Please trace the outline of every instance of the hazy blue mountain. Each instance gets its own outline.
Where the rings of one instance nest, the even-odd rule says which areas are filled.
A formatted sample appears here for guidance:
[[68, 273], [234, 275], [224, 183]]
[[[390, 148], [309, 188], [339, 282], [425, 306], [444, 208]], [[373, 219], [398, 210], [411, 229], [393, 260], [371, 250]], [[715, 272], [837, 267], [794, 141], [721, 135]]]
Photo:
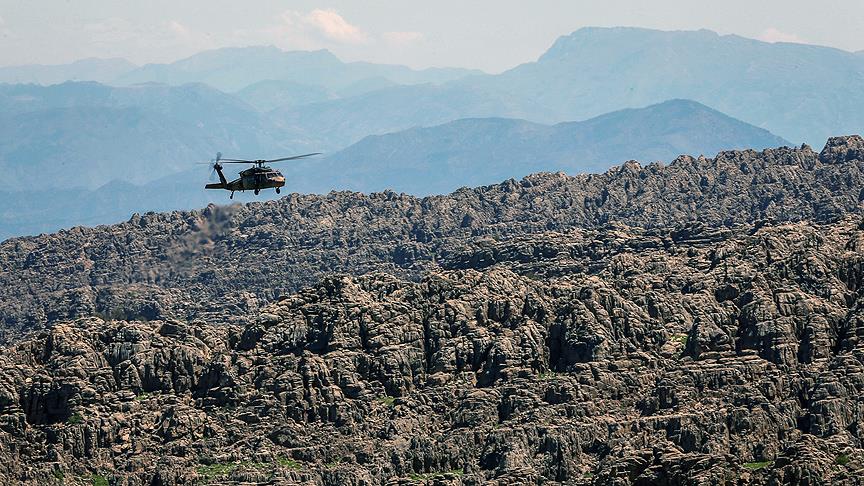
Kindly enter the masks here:
[[832, 48], [784, 43], [775, 44], [702, 30], [669, 32], [632, 28], [584, 28], [560, 39], [535, 62], [527, 63], [500, 74], [471, 76], [440, 85], [396, 86], [346, 99], [277, 110], [274, 116], [318, 134], [331, 135], [341, 143], [354, 143], [365, 135], [439, 124], [454, 119], [472, 117], [498, 117], [521, 118], [540, 123], [551, 123], [588, 118], [620, 109], [644, 106], [675, 98], [693, 99], [793, 141], [820, 144], [833, 134], [864, 132], [864, 56]]
[[89, 81], [108, 82], [138, 67], [125, 59], [115, 58], [106, 59], [90, 58], [76, 61], [68, 64], [52, 65], [25, 65], [0, 67], [0, 83], [32, 83], [45, 85], [56, 84], [68, 81]]
[[378, 135], [420, 126], [431, 126], [462, 118], [482, 117], [532, 118], [541, 114], [545, 117], [551, 117], [553, 112], [534, 105], [529, 111], [524, 108], [525, 103], [516, 95], [509, 96], [490, 93], [483, 88], [468, 86], [423, 84], [392, 87], [378, 90], [353, 97], [295, 107], [287, 107], [275, 110], [269, 114], [277, 125], [283, 127], [296, 127], [308, 133], [310, 138], [318, 141], [326, 146], [343, 148], [369, 135]]
[[8, 180], [25, 185], [38, 173], [38, 186], [51, 188], [74, 187], [93, 188], [115, 179], [141, 184], [184, 169], [218, 151], [230, 152], [279, 154], [303, 149], [302, 143], [293, 144], [290, 129], [276, 129], [255, 109], [236, 98], [201, 84], [172, 87], [161, 85], [146, 85], [127, 88], [115, 88], [93, 83], [66, 83], [45, 87], [30, 85], [0, 85], [0, 134], [0, 170]]
[[356, 96], [391, 87], [400, 86], [400, 84], [380, 75], [375, 77], [365, 78], [341, 88], [337, 92], [340, 98], [347, 98]]
[[732, 35], [719, 35], [708, 30], [668, 32], [635, 28], [585, 28], [560, 38], [535, 62], [527, 63], [496, 76], [466, 79], [462, 83], [501, 96], [517, 93], [525, 102], [553, 110], [553, 117], [540, 111], [530, 118], [536, 121], [556, 121], [589, 117], [626, 107], [642, 106], [672, 98], [688, 98], [704, 103], [732, 116], [769, 130], [797, 142], [822, 143], [828, 136], [864, 131], [864, 57], [833, 48], [787, 43], [768, 43]]
[[483, 185], [540, 171], [564, 171], [570, 173], [601, 171], [626, 160], [669, 161], [681, 154], [712, 156], [723, 150], [749, 148], [759, 149], [787, 145], [787, 141], [766, 131], [689, 100], [673, 100], [645, 108], [622, 110], [581, 122], [571, 122], [548, 126], [520, 120], [495, 118], [465, 119], [427, 128], [417, 128], [380, 136], [371, 136], [321, 161], [311, 160], [290, 167], [291, 190], [302, 192], [325, 192], [332, 188], [344, 188], [367, 192], [388, 189], [421, 195], [450, 192], [461, 186]]
[[323, 102], [335, 99], [339, 96], [322, 87], [298, 83], [293, 81], [275, 80], [265, 80], [250, 85], [235, 93], [237, 97], [243, 100], [260, 111], [268, 111], [276, 107], [292, 108], [306, 104]]
[[439, 83], [479, 73], [479, 71], [452, 68], [433, 68], [421, 70], [414, 70], [404, 66], [356, 62], [344, 63], [328, 51], [284, 51], [274, 47], [260, 47], [226, 48], [206, 51], [169, 64], [149, 64], [116, 78], [118, 84], [132, 84], [144, 82], [155, 82], [177, 85], [193, 82], [203, 82], [224, 91], [233, 92], [263, 80], [281, 80], [322, 87], [331, 90], [338, 90], [370, 78], [383, 78], [398, 84]]
[[[480, 185], [523, 176], [536, 171], [563, 171], [571, 173], [602, 170], [632, 158], [646, 162], [658, 160], [668, 161], [683, 153], [712, 155], [721, 150], [739, 148], [761, 148], [789, 144], [780, 138], [692, 101], [674, 100], [647, 108], [623, 110], [582, 122], [571, 122], [548, 126], [520, 120], [493, 118], [460, 120], [428, 128], [417, 128], [381, 136], [371, 136], [340, 152], [299, 163], [286, 163], [279, 166], [289, 180], [285, 192], [327, 192], [334, 188], [373, 191], [387, 189], [418, 194], [445, 193], [465, 185]], [[184, 170], [138, 185], [114, 180], [94, 190], [44, 189], [37, 185], [34, 190], [0, 193], [0, 239], [15, 235], [45, 232], [75, 225], [92, 225], [126, 220], [133, 212], [160, 211], [201, 207], [210, 202], [224, 204], [230, 202], [226, 191], [205, 191], [209, 168], [190, 165]], [[159, 176], [144, 156], [128, 170]], [[234, 202], [280, 197], [272, 191], [264, 191], [259, 197], [237, 192]], [[123, 145], [137, 142], [118, 133], [119, 141], [109, 149], [114, 154], [124, 153]], [[10, 180], [27, 180], [27, 174], [56, 174], [52, 169], [30, 171]], [[227, 177], [233, 177], [242, 166], [226, 166]], [[209, 151], [204, 151], [181, 160], [184, 164]], [[226, 155], [238, 156], [250, 153], [237, 150]], [[153, 132], [152, 137], [156, 141], [165, 135]]]

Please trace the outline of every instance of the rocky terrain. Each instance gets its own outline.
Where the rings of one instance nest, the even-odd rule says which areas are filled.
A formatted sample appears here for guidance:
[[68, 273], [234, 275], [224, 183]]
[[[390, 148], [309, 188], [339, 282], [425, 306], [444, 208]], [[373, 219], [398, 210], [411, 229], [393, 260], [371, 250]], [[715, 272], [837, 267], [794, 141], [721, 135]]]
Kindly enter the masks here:
[[92, 228], [79, 227], [33, 238], [12, 238], [0, 244], [0, 341], [50, 322], [98, 314], [127, 319], [174, 317], [187, 320], [232, 308], [231, 316], [240, 319], [261, 305], [310, 285], [335, 271], [356, 275], [379, 270], [415, 281], [430, 269], [449, 268], [446, 256], [467, 243], [481, 244], [544, 232], [622, 224], [643, 228], [669, 228], [698, 221], [712, 227], [729, 227], [761, 221], [829, 221], [857, 209], [864, 195], [864, 139], [856, 136], [831, 139], [819, 154], [808, 147], [723, 152], [713, 159], [682, 156], [667, 166], [655, 163], [643, 167], [632, 161], [602, 174], [572, 177], [561, 174], [537, 174], [524, 179], [422, 199], [390, 192], [369, 194], [334, 192], [326, 196], [292, 194], [276, 201], [222, 207], [212, 206], [200, 211], [137, 215], [122, 224]]
[[864, 360], [861, 288], [864, 281], [864, 220], [859, 208], [864, 186], [864, 139], [832, 138], [819, 154], [806, 147], [723, 153], [712, 159], [681, 157], [669, 166], [628, 163], [605, 174], [575, 177], [552, 173], [423, 200], [393, 193], [287, 197], [279, 201], [183, 213], [137, 215], [125, 224], [8, 240], [0, 246], [0, 298], [5, 342], [0, 362], [0, 474], [14, 482], [84, 484], [595, 484], [858, 484], [864, 468]]

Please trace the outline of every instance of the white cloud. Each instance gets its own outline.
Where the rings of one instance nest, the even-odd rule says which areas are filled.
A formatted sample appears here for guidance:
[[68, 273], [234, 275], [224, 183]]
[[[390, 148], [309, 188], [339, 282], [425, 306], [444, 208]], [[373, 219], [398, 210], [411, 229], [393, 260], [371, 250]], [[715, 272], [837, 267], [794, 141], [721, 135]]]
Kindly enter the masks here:
[[774, 43], [780, 42], [799, 43], [806, 43], [800, 38], [794, 34], [784, 32], [772, 27], [771, 27], [761, 32], [757, 39], [767, 42]]
[[[315, 49], [325, 47], [331, 44], [352, 45], [368, 43], [370, 36], [358, 27], [350, 23], [334, 10], [330, 9], [316, 9], [306, 13], [290, 10], [284, 12], [280, 17], [280, 23], [266, 27], [260, 31], [261, 36], [268, 41], [280, 46], [302, 49]], [[237, 32], [238, 35], [250, 37], [248, 32]]]
[[308, 25], [316, 29], [325, 36], [332, 40], [345, 43], [364, 43], [368, 38], [367, 34], [355, 26], [349, 23], [333, 9], [315, 9], [303, 17], [303, 21]]
[[406, 45], [421, 41], [424, 39], [424, 35], [419, 32], [408, 31], [406, 32], [386, 32], [382, 34], [382, 38], [389, 43], [397, 45]]

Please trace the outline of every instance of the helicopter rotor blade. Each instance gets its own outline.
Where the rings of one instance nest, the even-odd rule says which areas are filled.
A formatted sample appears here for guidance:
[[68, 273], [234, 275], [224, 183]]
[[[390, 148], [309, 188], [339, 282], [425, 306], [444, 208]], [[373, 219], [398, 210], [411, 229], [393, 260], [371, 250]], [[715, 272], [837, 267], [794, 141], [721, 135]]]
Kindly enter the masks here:
[[219, 162], [222, 163], [256, 163], [257, 161], [250, 160], [234, 159], [219, 159]]
[[295, 156], [282, 158], [263, 161], [266, 163], [270, 163], [275, 162], [292, 160], [299, 159], [316, 155], [320, 155], [322, 153], [311, 153], [302, 155]]

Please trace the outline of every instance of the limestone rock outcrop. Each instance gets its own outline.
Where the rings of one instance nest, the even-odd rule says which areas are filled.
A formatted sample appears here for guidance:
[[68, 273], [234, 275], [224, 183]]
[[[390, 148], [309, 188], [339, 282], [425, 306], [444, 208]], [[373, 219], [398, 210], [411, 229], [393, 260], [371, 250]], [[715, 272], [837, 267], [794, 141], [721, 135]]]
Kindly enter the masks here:
[[860, 484], [864, 466], [864, 214], [859, 208], [864, 180], [861, 137], [832, 138], [819, 155], [808, 148], [724, 153], [713, 159], [682, 157], [668, 167], [630, 163], [602, 175], [546, 174], [422, 200], [394, 193], [287, 197], [280, 201], [191, 212], [137, 216], [123, 224], [6, 241], [0, 245], [0, 297], [4, 343], [0, 352], [0, 476], [13, 484], [303, 484], [310, 485], [435, 484], [728, 485]]
[[864, 415], [859, 391], [864, 388], [860, 285], [864, 276], [861, 216], [851, 215], [830, 223], [797, 222], [716, 230], [698, 225], [669, 232], [631, 228], [538, 233], [524, 238], [464, 245], [441, 261], [442, 268], [414, 282], [380, 272], [363, 276], [335, 275], [248, 313], [243, 320], [106, 320], [96, 317], [61, 322], [9, 345], [0, 358], [0, 414], [2, 450], [1, 475], [27, 482], [100, 476], [126, 485], [225, 482], [264, 484], [534, 484], [776, 484], [857, 483], [864, 460]]

